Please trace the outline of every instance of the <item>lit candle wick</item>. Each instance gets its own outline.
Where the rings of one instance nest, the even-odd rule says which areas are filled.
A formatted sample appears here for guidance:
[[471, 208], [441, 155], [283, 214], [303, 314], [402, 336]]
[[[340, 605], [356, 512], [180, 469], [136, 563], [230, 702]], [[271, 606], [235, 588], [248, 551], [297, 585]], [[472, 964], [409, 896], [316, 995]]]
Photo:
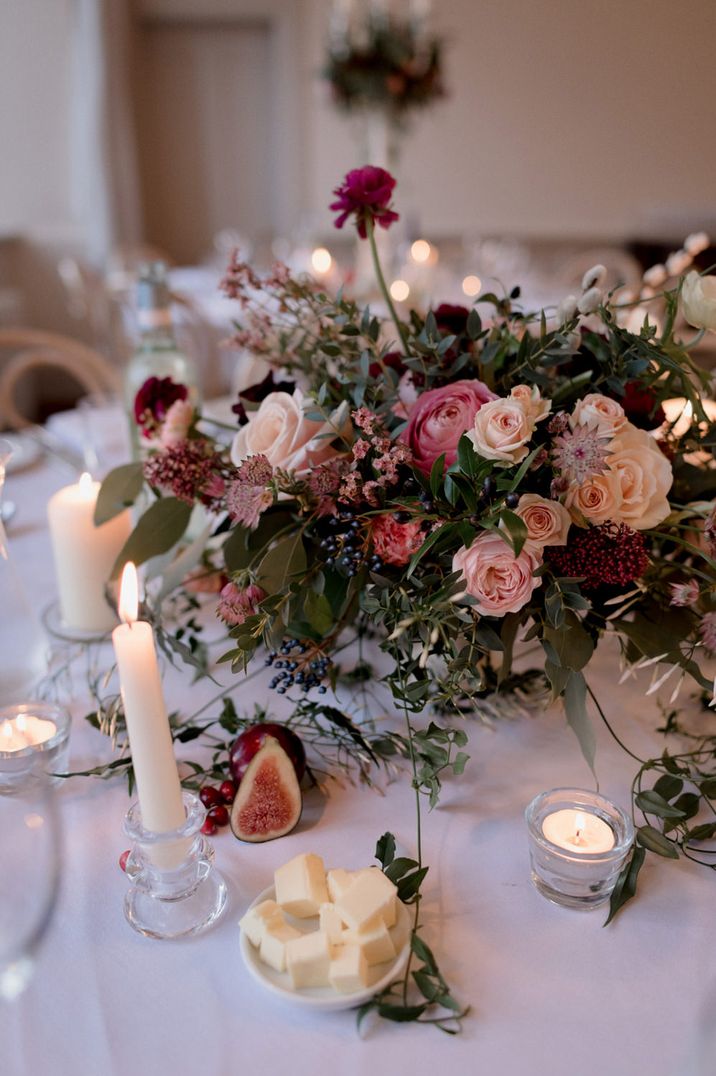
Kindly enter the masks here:
[[584, 843], [582, 836], [582, 834], [586, 828], [586, 819], [583, 812], [575, 812], [575, 835], [573, 841], [574, 844], [578, 846]]

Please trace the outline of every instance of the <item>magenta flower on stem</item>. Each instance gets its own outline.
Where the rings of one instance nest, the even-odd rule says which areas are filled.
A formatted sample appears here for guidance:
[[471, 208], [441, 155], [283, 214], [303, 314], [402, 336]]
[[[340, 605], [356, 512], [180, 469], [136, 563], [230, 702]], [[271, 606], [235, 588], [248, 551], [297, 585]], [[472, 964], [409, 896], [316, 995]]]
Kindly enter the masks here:
[[330, 205], [330, 209], [339, 214], [335, 222], [336, 228], [342, 228], [348, 218], [354, 214], [358, 234], [363, 240], [368, 236], [367, 222], [371, 221], [387, 229], [393, 223], [399, 219], [399, 215], [389, 207], [396, 181], [385, 169], [368, 165], [347, 173], [341, 185], [334, 190], [337, 200]]
[[187, 400], [188, 394], [187, 387], [182, 384], [174, 382], [171, 377], [159, 378], [152, 376], [145, 381], [136, 394], [134, 402], [134, 415], [136, 423], [141, 427], [145, 436], [149, 437], [152, 433], [164, 420], [170, 408], [175, 402]]

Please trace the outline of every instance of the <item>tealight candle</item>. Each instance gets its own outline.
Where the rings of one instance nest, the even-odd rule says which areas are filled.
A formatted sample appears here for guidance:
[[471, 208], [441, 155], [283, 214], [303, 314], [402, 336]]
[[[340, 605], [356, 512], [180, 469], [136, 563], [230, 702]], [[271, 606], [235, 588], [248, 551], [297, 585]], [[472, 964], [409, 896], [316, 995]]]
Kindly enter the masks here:
[[577, 908], [592, 908], [608, 900], [631, 848], [634, 834], [631, 820], [620, 808], [598, 793], [574, 789], [556, 789], [537, 796], [527, 808], [525, 815], [528, 825], [532, 880], [538, 891], [555, 903]]
[[97, 528], [94, 524], [94, 513], [100, 486], [89, 474], [83, 474], [78, 483], [62, 488], [52, 496], [48, 504], [48, 515], [59, 597], [61, 619], [65, 627], [81, 631], [101, 633], [107, 631], [117, 623], [116, 617], [105, 599], [105, 586], [117, 557], [131, 531], [131, 516], [127, 510]]
[[0, 708], [0, 793], [17, 792], [27, 779], [29, 773], [40, 771], [52, 774], [63, 773], [66, 769], [70, 722], [68, 713], [60, 707], [40, 702], [28, 702]]

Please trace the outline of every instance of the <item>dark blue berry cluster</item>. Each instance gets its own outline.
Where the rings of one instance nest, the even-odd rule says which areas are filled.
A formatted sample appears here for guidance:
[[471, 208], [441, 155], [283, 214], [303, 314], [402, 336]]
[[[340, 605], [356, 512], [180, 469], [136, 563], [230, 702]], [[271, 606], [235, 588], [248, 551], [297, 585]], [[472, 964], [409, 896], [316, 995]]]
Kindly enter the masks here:
[[326, 676], [332, 659], [310, 648], [310, 644], [295, 638], [284, 641], [278, 651], [270, 651], [264, 663], [279, 672], [269, 683], [269, 688], [276, 690], [278, 694], [285, 694], [289, 688], [296, 686], [304, 693], [308, 693], [313, 687], [317, 688], [319, 694], [326, 694], [327, 686], [321, 682]]
[[369, 556], [366, 539], [361, 537], [361, 530], [364, 525], [355, 516], [354, 512], [348, 508], [341, 508], [337, 516], [332, 516], [328, 521], [329, 534], [320, 539], [319, 546], [326, 554], [325, 563], [327, 567], [335, 567], [349, 577], [354, 577], [362, 567], [366, 566], [373, 571], [379, 571], [383, 566], [381, 559], [374, 554]]

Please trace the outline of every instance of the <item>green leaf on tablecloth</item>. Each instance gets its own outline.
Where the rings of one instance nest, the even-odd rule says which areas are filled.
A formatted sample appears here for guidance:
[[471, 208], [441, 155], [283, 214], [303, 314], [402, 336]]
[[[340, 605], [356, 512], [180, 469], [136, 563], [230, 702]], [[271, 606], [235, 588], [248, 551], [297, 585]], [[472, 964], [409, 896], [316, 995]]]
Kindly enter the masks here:
[[427, 1003], [418, 1005], [407, 1006], [382, 1003], [377, 1006], [378, 1015], [386, 1019], [397, 1022], [408, 1022], [417, 1020], [422, 1015], [423, 1015], [428, 1007]]
[[677, 796], [683, 790], [683, 780], [671, 774], [663, 774], [656, 782], [653, 790], [664, 799], [668, 801]]
[[115, 561], [110, 578], [117, 579], [125, 563], [131, 560], [138, 566], [153, 557], [167, 552], [182, 538], [188, 525], [193, 506], [176, 498], [170, 497], [163, 497], [154, 502], [140, 518]]
[[411, 903], [418, 893], [423, 880], [428, 872], [429, 867], [425, 866], [401, 878], [398, 884], [398, 898], [405, 903]]
[[116, 516], [126, 508], [134, 504], [144, 485], [143, 468], [141, 463], [137, 462], [122, 465], [110, 471], [103, 481], [99, 491], [94, 513], [94, 520], [95, 526], [100, 526]]
[[434, 975], [438, 973], [438, 967], [434, 956], [431, 950], [425, 941], [418, 934], [414, 932], [411, 939], [411, 947], [412, 951], [423, 963], [426, 969], [429, 973]]
[[711, 840], [716, 834], [716, 822], [711, 822], [698, 825], [685, 832], [684, 837], [684, 842]]
[[642, 847], [654, 852], [666, 858], [679, 859], [679, 854], [676, 845], [662, 834], [659, 830], [649, 824], [638, 828], [636, 832], [637, 840]]
[[644, 847], [635, 846], [630, 858], [622, 869], [619, 875], [610, 899], [610, 912], [603, 926], [608, 925], [624, 905], [635, 896], [638, 876], [645, 859], [646, 852]]
[[675, 806], [670, 805], [665, 799], [656, 792], [652, 790], [647, 790], [637, 794], [635, 798], [635, 803], [644, 813], [667, 819], [674, 818], [685, 818], [684, 812]]
[[594, 731], [586, 707], [586, 682], [581, 672], [572, 671], [567, 682], [564, 692], [564, 708], [568, 723], [577, 737], [584, 758], [596, 778], [595, 765], [596, 743]]
[[397, 857], [389, 864], [385, 868], [384, 872], [389, 879], [396, 884], [405, 875], [410, 871], [418, 867], [417, 861], [406, 857]]
[[384, 870], [393, 861], [395, 854], [395, 838], [392, 833], [386, 832], [379, 839], [376, 845], [375, 855]]

